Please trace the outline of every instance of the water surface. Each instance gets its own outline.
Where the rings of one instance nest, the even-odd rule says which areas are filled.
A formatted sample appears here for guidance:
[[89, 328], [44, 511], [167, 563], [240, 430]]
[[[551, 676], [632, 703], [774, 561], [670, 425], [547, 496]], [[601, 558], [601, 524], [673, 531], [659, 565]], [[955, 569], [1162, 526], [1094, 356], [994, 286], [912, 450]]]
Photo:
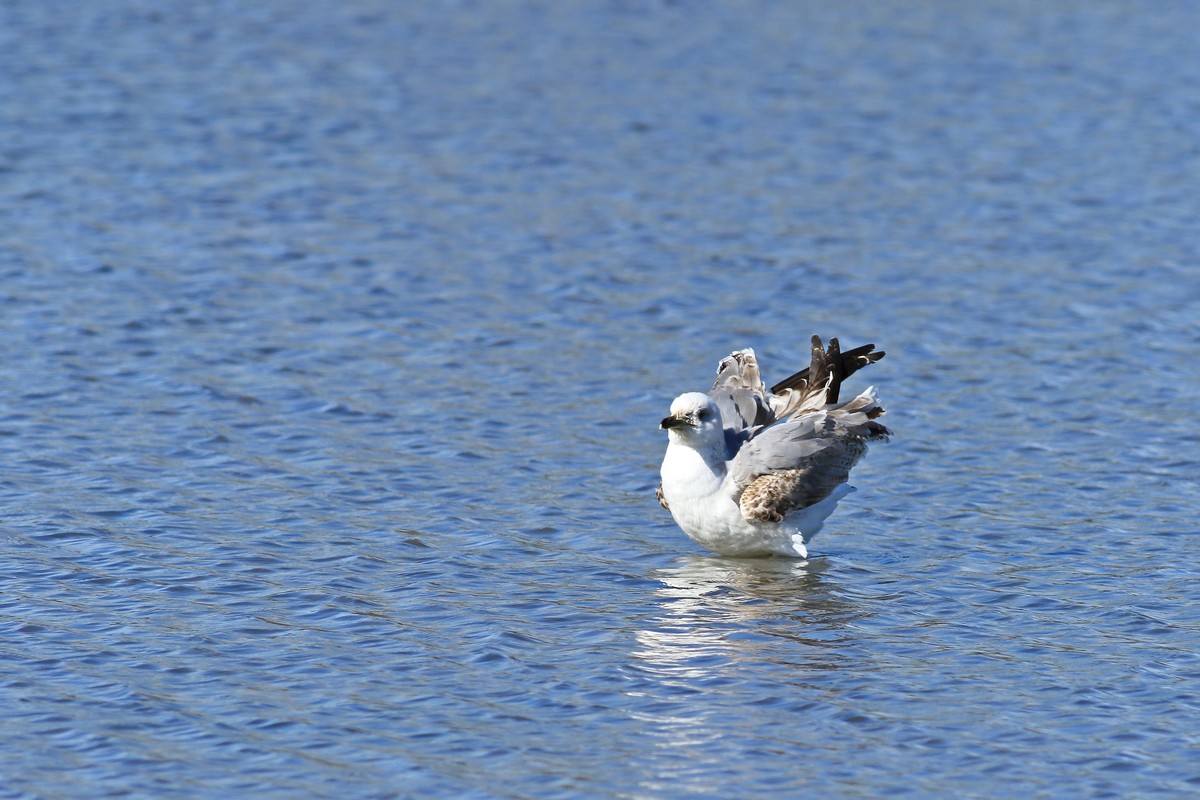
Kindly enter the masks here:
[[[1196, 14], [1187, 3], [1137, 13], [1124, 3], [878, 5], [631, 3], [210, 3], [186, 9], [110, 0], [72, 10], [19, 1], [0, 8], [0, 361], [4, 578], [0, 580], [0, 797], [222, 797], [1183, 797], [1199, 791], [1200, 615], [1196, 606], [1198, 207], [1200, 92], [1190, 74]], [[896, 438], [871, 452], [805, 562], [712, 558], [686, 539], [654, 502], [663, 413], [676, 393], [706, 387], [721, 355], [753, 345], [772, 380], [801, 366], [811, 332], [889, 351], [854, 385], [877, 384]]]

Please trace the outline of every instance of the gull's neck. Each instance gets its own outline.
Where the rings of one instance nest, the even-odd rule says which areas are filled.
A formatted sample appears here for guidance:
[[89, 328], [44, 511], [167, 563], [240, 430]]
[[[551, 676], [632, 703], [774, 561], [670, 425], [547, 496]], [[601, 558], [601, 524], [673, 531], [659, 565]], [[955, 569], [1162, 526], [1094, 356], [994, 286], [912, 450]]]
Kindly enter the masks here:
[[723, 439], [700, 441], [690, 440], [671, 432], [662, 467], [663, 484], [677, 482], [698, 488], [697, 484], [709, 484], [718, 485], [724, 480], [726, 473], [725, 444]]

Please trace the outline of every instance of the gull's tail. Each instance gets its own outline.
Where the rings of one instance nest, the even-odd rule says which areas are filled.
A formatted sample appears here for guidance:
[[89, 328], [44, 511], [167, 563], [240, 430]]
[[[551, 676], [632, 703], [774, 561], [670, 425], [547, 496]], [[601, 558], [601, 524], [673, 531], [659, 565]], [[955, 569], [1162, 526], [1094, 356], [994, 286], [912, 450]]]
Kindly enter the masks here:
[[887, 438], [892, 434], [887, 428], [876, 420], [887, 412], [879, 403], [875, 388], [871, 386], [856, 397], [830, 410], [830, 415], [839, 420], [854, 435], [866, 440]]

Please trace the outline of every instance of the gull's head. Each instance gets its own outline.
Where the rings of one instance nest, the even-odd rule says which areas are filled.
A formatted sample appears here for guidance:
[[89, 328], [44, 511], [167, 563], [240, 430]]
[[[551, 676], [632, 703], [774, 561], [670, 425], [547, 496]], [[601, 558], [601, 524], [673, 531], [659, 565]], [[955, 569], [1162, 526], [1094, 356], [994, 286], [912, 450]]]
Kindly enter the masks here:
[[696, 443], [719, 439], [723, 436], [723, 424], [719, 408], [705, 393], [691, 392], [680, 395], [671, 403], [670, 415], [662, 420], [660, 427], [668, 431], [672, 439], [677, 437], [689, 443]]

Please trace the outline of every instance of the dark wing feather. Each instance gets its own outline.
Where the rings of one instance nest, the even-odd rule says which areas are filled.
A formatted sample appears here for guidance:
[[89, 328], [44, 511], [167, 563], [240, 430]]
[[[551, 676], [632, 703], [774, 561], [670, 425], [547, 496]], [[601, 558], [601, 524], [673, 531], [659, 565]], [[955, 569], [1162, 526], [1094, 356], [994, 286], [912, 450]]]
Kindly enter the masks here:
[[[831, 338], [828, 349], [823, 351], [824, 361], [828, 364], [832, 377], [826, 393], [826, 403], [831, 404], [838, 402], [841, 384], [852, 374], [862, 368], [878, 361], [886, 355], [885, 351], [874, 351], [875, 344], [864, 345], [842, 353], [837, 338]], [[809, 384], [810, 368], [806, 368], [771, 386], [770, 393], [777, 394], [788, 389], [806, 389]], [[821, 339], [814, 335], [813, 340], [814, 349], [821, 347]]]

